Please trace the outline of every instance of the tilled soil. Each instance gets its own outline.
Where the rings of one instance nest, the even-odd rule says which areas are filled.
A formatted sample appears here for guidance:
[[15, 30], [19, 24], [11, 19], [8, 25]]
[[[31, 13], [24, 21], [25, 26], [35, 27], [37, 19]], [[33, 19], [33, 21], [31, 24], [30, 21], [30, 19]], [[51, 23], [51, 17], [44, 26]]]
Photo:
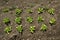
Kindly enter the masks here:
[[[5, 0], [0, 0], [0, 40], [60, 40], [60, 0], [8, 0], [8, 2], [5, 2]], [[21, 18], [22, 16], [22, 23], [21, 23], [23, 26], [23, 30], [22, 34], [17, 32], [16, 27], [17, 26], [19, 26], [15, 23], [14, 19], [16, 18], [15, 14], [15, 10], [10, 10], [9, 12], [5, 13], [4, 14], [1, 10], [5, 7], [11, 8], [10, 7], [12, 6], [17, 6], [19, 8], [23, 9], [23, 11], [20, 16]], [[9, 17], [11, 22], [9, 25], [12, 26], [12, 32], [9, 34], [5, 33], [4, 30], [4, 28], [8, 25], [6, 25], [2, 22], [3, 18], [6, 18], [4, 17]], [[49, 8], [54, 8], [55, 10], [55, 14], [53, 15], [48, 14], [48, 12], [43, 12], [42, 14], [38, 14], [37, 12], [37, 8], [42, 7], [46, 7], [47, 6]], [[40, 28], [42, 23], [44, 23], [48, 26], [48, 30], [44, 32], [40, 31]], [[30, 25], [35, 25], [36, 27], [36, 29], [34, 33], [32, 34], [30, 33], [29, 28]], [[56, 20], [56, 24], [51, 26], [48, 21], [49, 21], [50, 17], [51, 19], [53, 16]], [[39, 15], [43, 16], [45, 20], [43, 21], [45, 22], [39, 23], [37, 22], [37, 18]], [[26, 17], [28, 17], [29, 16], [33, 17], [34, 22], [31, 24], [30, 24], [26, 21]], [[26, 11], [26, 9], [27, 9], [30, 8], [34, 11], [32, 14], [28, 14]]]

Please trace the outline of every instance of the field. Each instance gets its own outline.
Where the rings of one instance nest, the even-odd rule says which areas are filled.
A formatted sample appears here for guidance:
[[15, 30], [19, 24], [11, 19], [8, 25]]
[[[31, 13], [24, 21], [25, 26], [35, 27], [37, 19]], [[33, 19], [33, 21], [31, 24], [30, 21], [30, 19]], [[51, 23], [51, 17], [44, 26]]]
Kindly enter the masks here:
[[[0, 40], [60, 40], [60, 0], [0, 0]], [[18, 13], [18, 17], [21, 17], [22, 21], [21, 19], [21, 23], [17, 22], [20, 24], [17, 24], [15, 21], [16, 16], [17, 18], [16, 11], [17, 7], [19, 9], [23, 9], [19, 11], [21, 11], [21, 12], [20, 16]], [[7, 33], [9, 32], [6, 33], [4, 30], [7, 26], [11, 26], [12, 28], [11, 32]], [[55, 9], [54, 14], [52, 15], [48, 13], [46, 9], [51, 9], [51, 8]], [[56, 19], [56, 23], [52, 25], [51, 26], [49, 22], [51, 18], [55, 18]], [[40, 29], [42, 24], [46, 24], [47, 28], [47, 30], [45, 31], [43, 30], [42, 32]], [[23, 31], [21, 32], [20, 30], [20, 33], [18, 32], [16, 28], [18, 25], [23, 25], [22, 26]], [[45, 8], [45, 11], [42, 11], [44, 12], [39, 14], [37, 11], [39, 7]], [[44, 18], [43, 22], [38, 23], [38, 19], [37, 21], [38, 16], [42, 16]], [[8, 25], [6, 25], [3, 21], [4, 18], [9, 18], [10, 21]], [[32, 17], [33, 18], [33, 22], [31, 23], [30, 24], [28, 20], [27, 22], [27, 17]], [[34, 31], [31, 33], [30, 29], [29, 31], [30, 26], [35, 26], [35, 31]], [[4, 11], [4, 8], [7, 8], [7, 11]], [[27, 11], [27, 9], [32, 9], [29, 11]], [[31, 10], [32, 10], [32, 11], [31, 12]], [[28, 13], [29, 12], [31, 13]], [[32, 20], [32, 19], [31, 18], [31, 20]]]

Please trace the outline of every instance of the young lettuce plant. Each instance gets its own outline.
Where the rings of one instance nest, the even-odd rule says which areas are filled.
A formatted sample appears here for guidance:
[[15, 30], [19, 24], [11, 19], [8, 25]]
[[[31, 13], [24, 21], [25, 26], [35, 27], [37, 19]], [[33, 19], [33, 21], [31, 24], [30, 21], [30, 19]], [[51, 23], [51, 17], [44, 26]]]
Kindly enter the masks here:
[[47, 11], [49, 9], [46, 5], [44, 8], [44, 11]]
[[20, 25], [16, 27], [17, 31], [21, 33], [23, 30], [22, 25]]
[[38, 16], [38, 22], [40, 22], [44, 21], [44, 20], [42, 16]]
[[55, 24], [56, 23], [56, 19], [55, 18], [51, 18], [49, 22], [51, 25]]
[[31, 17], [27, 17], [27, 21], [30, 23], [34, 22], [33, 21], [33, 18]]
[[10, 9], [11, 11], [17, 8], [15, 5], [11, 5], [13, 6], [9, 7], [9, 11]]
[[21, 23], [21, 17], [16, 17], [15, 20], [16, 23], [19, 24]]
[[2, 10], [4, 13], [9, 12], [9, 8], [5, 8]]
[[46, 24], [42, 24], [41, 29], [42, 31], [46, 31], [47, 29], [47, 28]]
[[3, 21], [6, 25], [7, 24], [10, 22], [9, 18], [4, 18]]
[[3, 1], [8, 2], [10, 0], [5, 0]]
[[30, 32], [33, 33], [34, 33], [35, 29], [35, 26], [30, 26]]
[[32, 13], [33, 12], [32, 9], [27, 9], [28, 14], [29, 13]]
[[53, 16], [55, 9], [52, 8], [48, 10], [48, 13], [52, 14]]
[[16, 14], [17, 16], [21, 14], [22, 13], [22, 9], [18, 9], [18, 8], [14, 11], [16, 11]]
[[38, 13], [42, 13], [44, 10], [44, 8], [38, 8]]
[[10, 26], [6, 27], [4, 30], [8, 35], [10, 31], [11, 33], [12, 29]]

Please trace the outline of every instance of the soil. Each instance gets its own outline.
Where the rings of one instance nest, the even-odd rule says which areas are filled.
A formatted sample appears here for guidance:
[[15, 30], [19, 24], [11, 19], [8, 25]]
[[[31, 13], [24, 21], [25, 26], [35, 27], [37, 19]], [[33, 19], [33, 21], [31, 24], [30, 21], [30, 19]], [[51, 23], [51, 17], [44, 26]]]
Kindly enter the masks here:
[[[5, 2], [5, 0], [0, 0], [0, 40], [60, 40], [60, 0], [8, 0], [8, 2]], [[23, 9], [23, 11], [20, 16], [21, 18], [22, 16], [22, 23], [21, 23], [23, 26], [23, 30], [22, 34], [17, 32], [16, 27], [17, 26], [19, 25], [15, 23], [14, 19], [16, 18], [15, 14], [15, 10], [10, 10], [9, 12], [5, 13], [1, 11], [1, 10], [6, 7], [9, 8], [13, 6], [15, 6], [19, 8]], [[12, 32], [9, 34], [5, 33], [4, 30], [4, 28], [8, 25], [6, 25], [2, 22], [3, 18], [6, 18], [4, 17], [9, 17], [11, 22], [9, 25], [12, 26]], [[37, 8], [42, 7], [46, 7], [47, 6], [49, 8], [54, 8], [55, 10], [55, 14], [53, 15], [48, 14], [48, 12], [44, 12], [41, 14], [38, 14], [37, 12]], [[40, 31], [40, 28], [42, 23], [44, 23], [48, 26], [48, 30], [44, 32]], [[42, 15], [44, 17], [45, 21], [41, 23], [38, 23], [37, 21], [37, 17], [40, 15]], [[36, 29], [34, 33], [32, 34], [30, 33], [29, 28], [30, 25], [35, 25], [36, 27]], [[56, 20], [56, 24], [51, 26], [48, 21], [49, 21], [50, 17], [51, 19], [53, 16]], [[33, 17], [34, 22], [31, 24], [26, 21], [26, 17], [29, 16]], [[32, 14], [28, 14], [26, 11], [26, 9], [27, 9], [30, 8], [34, 11]]]

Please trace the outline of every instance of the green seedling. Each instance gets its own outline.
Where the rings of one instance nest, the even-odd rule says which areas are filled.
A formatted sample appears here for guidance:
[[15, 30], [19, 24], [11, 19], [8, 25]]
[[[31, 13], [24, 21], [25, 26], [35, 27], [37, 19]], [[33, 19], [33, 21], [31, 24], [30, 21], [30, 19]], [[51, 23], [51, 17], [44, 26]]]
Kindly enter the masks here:
[[16, 23], [19, 24], [21, 23], [21, 17], [16, 17], [15, 20]]
[[7, 24], [10, 22], [9, 18], [4, 18], [3, 21], [6, 25]]
[[22, 9], [18, 9], [18, 8], [14, 11], [16, 11], [16, 15], [20, 15], [22, 13]]
[[32, 34], [35, 30], [35, 26], [30, 26], [30, 31]]
[[5, 28], [4, 31], [9, 34], [9, 32], [13, 31], [11, 30], [13, 29], [9, 26]]
[[10, 0], [5, 0], [3, 1], [8, 2]]
[[4, 13], [9, 12], [9, 8], [5, 8], [2, 10]]
[[55, 9], [52, 8], [48, 10], [48, 13], [52, 14], [53, 16]]
[[44, 20], [42, 16], [38, 16], [38, 22], [40, 22], [44, 21]]
[[27, 9], [27, 13], [32, 13], [33, 11], [31, 9]]
[[44, 11], [47, 11], [49, 9], [46, 5], [44, 8]]
[[38, 8], [38, 13], [42, 13], [44, 10], [44, 8]]
[[13, 6], [9, 7], [10, 10], [13, 10], [17, 8], [14, 4]]
[[56, 23], [56, 19], [55, 18], [51, 18], [49, 22], [51, 24], [55, 24]]
[[33, 21], [33, 18], [31, 17], [27, 17], [27, 21], [30, 23], [34, 22]]
[[41, 29], [42, 31], [46, 31], [47, 30], [47, 26], [44, 24], [42, 24]]
[[20, 25], [16, 27], [17, 31], [21, 33], [23, 30], [22, 25]]

